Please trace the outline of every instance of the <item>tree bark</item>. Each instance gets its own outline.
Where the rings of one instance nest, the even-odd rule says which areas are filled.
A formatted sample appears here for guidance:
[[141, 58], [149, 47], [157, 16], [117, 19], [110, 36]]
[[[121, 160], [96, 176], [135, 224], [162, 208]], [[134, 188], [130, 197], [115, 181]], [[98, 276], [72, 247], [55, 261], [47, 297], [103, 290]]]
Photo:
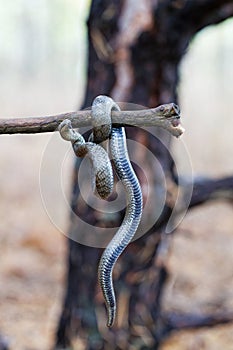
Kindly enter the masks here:
[[[177, 102], [178, 67], [190, 41], [197, 32], [207, 25], [217, 23], [233, 15], [233, 1], [195, 0], [188, 1], [178, 0], [162, 1], [94, 0], [91, 7], [88, 25], [89, 56], [88, 61], [88, 79], [84, 107], [89, 107], [96, 96], [101, 94], [109, 95], [116, 100], [151, 107], [170, 102]], [[127, 137], [145, 144], [162, 166], [169, 189], [163, 189], [166, 193], [165, 205], [157, 221], [144, 236], [130, 244], [119, 260], [114, 276], [114, 283], [119, 306], [118, 325], [112, 330], [106, 329], [101, 320], [105, 317], [105, 308], [97, 284], [97, 268], [102, 249], [89, 247], [69, 240], [69, 249], [67, 283], [64, 305], [57, 333], [56, 349], [65, 347], [75, 343], [86, 349], [157, 349], [171, 328], [161, 312], [160, 301], [168, 274], [166, 267], [166, 259], [160, 259], [158, 254], [164, 228], [170, 217], [173, 207], [173, 202], [169, 200], [171, 193], [177, 191], [177, 182], [175, 164], [170, 155], [171, 137], [165, 130], [155, 129], [151, 134], [139, 128], [127, 128]], [[80, 198], [80, 192], [77, 175], [80, 162], [78, 159], [74, 171], [72, 209], [76, 215], [88, 218], [88, 223], [94, 225], [103, 225], [102, 218], [98, 218]], [[161, 187], [159, 165], [153, 165], [150, 170], [154, 188]], [[197, 184], [190, 206], [198, 204], [210, 198], [210, 189], [207, 196], [199, 199], [195, 197], [199, 188]], [[72, 215], [70, 233], [79, 230]], [[143, 188], [146, 180], [141, 171], [136, 169]], [[111, 223], [113, 227], [121, 222], [123, 212]], [[226, 183], [218, 182], [218, 186], [226, 188]], [[214, 187], [214, 181], [208, 184]]]

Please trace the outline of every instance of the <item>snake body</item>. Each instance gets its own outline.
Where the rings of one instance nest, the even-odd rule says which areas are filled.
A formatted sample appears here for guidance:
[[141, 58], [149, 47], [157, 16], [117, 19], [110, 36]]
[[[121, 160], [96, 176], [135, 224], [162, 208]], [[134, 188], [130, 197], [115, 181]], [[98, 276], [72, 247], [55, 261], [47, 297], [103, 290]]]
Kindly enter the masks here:
[[91, 165], [91, 169], [92, 189], [95, 195], [96, 195], [102, 199], [105, 199], [112, 193], [114, 180], [113, 179], [113, 174], [111, 164], [107, 153], [104, 148], [96, 144], [91, 142], [87, 142], [83, 144], [76, 143], [73, 144], [73, 148], [75, 153], [78, 157], [83, 157], [87, 155], [90, 161]]
[[66, 140], [72, 142], [73, 149], [75, 154], [79, 157], [83, 157], [87, 156], [89, 158], [91, 165], [91, 169], [92, 189], [95, 195], [105, 200], [112, 192], [113, 188], [113, 173], [111, 163], [109, 159], [108, 155], [104, 148], [99, 145], [92, 142], [86, 142], [82, 135], [76, 131], [72, 128], [70, 120], [65, 119], [60, 125], [59, 129], [61, 136]]
[[114, 323], [116, 311], [116, 302], [113, 284], [112, 274], [115, 263], [121, 254], [130, 242], [134, 235], [138, 227], [142, 213], [142, 195], [139, 183], [130, 162], [127, 150], [125, 130], [123, 127], [116, 128], [116, 127], [111, 128], [111, 110], [120, 110], [119, 106], [109, 97], [105, 96], [97, 96], [92, 105], [93, 135], [93, 141], [97, 143], [106, 139], [109, 137], [110, 149], [111, 156], [114, 168], [119, 179], [122, 183], [126, 192], [127, 206], [124, 219], [120, 227], [112, 239], [107, 246], [100, 260], [98, 271], [99, 282], [106, 302], [108, 317], [107, 326], [111, 327]]
[[100, 260], [98, 272], [99, 280], [106, 303], [108, 314], [107, 326], [111, 327], [114, 322], [116, 311], [116, 303], [114, 289], [113, 287], [112, 274], [114, 266], [118, 258], [130, 242], [134, 235], [138, 227], [142, 213], [142, 195], [140, 185], [129, 160], [126, 143], [125, 131], [123, 127], [118, 128], [112, 128], [110, 140], [110, 149], [115, 169], [116, 172], [123, 185], [126, 192], [127, 206], [124, 220], [113, 238], [107, 246]]
[[116, 173], [123, 185], [126, 193], [127, 206], [124, 220], [116, 233], [105, 249], [100, 260], [98, 271], [99, 282], [103, 293], [106, 304], [108, 316], [107, 326], [111, 327], [114, 323], [116, 312], [116, 302], [113, 284], [112, 274], [114, 266], [117, 260], [132, 239], [138, 227], [142, 213], [142, 195], [140, 185], [130, 162], [127, 150], [125, 131], [123, 127], [111, 127], [111, 110], [120, 110], [119, 106], [109, 97], [105, 96], [99, 96], [95, 98], [92, 107], [92, 119], [93, 131], [89, 139], [90, 142], [85, 142], [84, 138], [79, 133], [72, 129], [70, 120], [66, 120], [61, 123], [59, 129], [63, 138], [72, 142], [73, 148], [76, 155], [80, 157], [88, 156], [92, 165], [93, 190], [104, 200], [112, 192], [113, 186], [113, 177], [111, 164], [105, 149], [97, 144], [109, 138], [110, 147], [110, 151]]

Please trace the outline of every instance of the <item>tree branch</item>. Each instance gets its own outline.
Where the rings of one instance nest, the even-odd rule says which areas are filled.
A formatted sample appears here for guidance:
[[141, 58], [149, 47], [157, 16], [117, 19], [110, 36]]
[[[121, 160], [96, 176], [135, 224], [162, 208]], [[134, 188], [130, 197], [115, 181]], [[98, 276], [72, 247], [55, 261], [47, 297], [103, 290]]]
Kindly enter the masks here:
[[219, 198], [233, 200], [233, 177], [232, 176], [219, 179], [196, 179], [194, 182], [193, 191], [191, 199], [189, 206], [189, 208], [191, 208], [206, 202], [206, 201], [210, 200], [214, 200]]
[[[192, 32], [195, 30], [195, 32], [209, 25], [213, 24], [217, 24], [230, 17], [233, 16], [233, 5], [232, 0], [221, 0], [223, 1], [215, 0], [192, 0], [186, 1], [181, 11], [181, 16], [185, 19], [188, 28], [191, 28]], [[196, 23], [196, 25], [192, 24]]]
[[[171, 103], [155, 107], [157, 108], [150, 109], [127, 111], [112, 111], [112, 123], [120, 126], [156, 126], [161, 127], [169, 131], [172, 135], [177, 137], [181, 135], [184, 131], [179, 121], [180, 117], [177, 106]], [[84, 110], [82, 111], [72, 112], [53, 116], [37, 117], [20, 118], [0, 119], [0, 134], [15, 134], [19, 133], [24, 134], [51, 132], [56, 131], [60, 123], [65, 119], [71, 120], [73, 128], [88, 126], [92, 126], [91, 114], [91, 110]]]
[[164, 320], [167, 325], [167, 329], [169, 329], [169, 331], [189, 329], [194, 329], [206, 327], [211, 327], [218, 326], [221, 324], [233, 323], [233, 313], [222, 312], [224, 313], [220, 313], [213, 315], [190, 314], [185, 314], [171, 313], [166, 315], [162, 315]]

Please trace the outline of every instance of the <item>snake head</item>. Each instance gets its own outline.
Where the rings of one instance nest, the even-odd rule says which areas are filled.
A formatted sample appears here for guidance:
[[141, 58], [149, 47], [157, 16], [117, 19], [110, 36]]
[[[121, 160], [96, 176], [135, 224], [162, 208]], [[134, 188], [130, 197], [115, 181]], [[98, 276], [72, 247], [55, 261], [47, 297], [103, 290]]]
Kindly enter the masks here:
[[170, 103], [168, 104], [164, 104], [158, 107], [157, 112], [157, 114], [160, 118], [163, 123], [163, 126], [175, 136], [178, 137], [182, 135], [184, 131], [184, 129], [181, 125], [180, 120], [180, 110], [178, 106], [174, 103]]
[[67, 141], [72, 141], [70, 142], [75, 143], [77, 142], [81, 144], [85, 143], [85, 141], [81, 134], [80, 134], [72, 128], [72, 125], [70, 120], [68, 119], [66, 119], [62, 121], [59, 126], [58, 129], [62, 138]]

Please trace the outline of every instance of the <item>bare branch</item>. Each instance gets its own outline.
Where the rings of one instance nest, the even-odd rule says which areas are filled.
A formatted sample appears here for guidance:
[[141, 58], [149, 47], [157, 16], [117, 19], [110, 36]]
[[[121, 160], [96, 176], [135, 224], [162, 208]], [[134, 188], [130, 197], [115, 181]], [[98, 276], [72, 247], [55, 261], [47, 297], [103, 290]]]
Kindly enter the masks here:
[[218, 326], [221, 324], [233, 323], [233, 313], [230, 313], [224, 312], [213, 315], [215, 314], [210, 315], [192, 314], [182, 314], [174, 313], [168, 314], [164, 316], [163, 317], [167, 326], [170, 331], [175, 330], [193, 329], [197, 328], [210, 327]]
[[[169, 131], [172, 135], [177, 137], [181, 135], [184, 131], [179, 121], [180, 117], [177, 106], [172, 103], [168, 104], [162, 105], [152, 109], [137, 110], [131, 111], [112, 111], [112, 123], [116, 125], [123, 126], [129, 125], [130, 126], [156, 126], [161, 127]], [[0, 119], [0, 134], [14, 134], [21, 133], [25, 134], [49, 132], [56, 131], [60, 123], [65, 119], [70, 119], [74, 128], [87, 126], [91, 126], [91, 110], [84, 110], [82, 111], [72, 112], [53, 116], [37, 117], [20, 118]]]
[[[195, 32], [209, 25], [219, 23], [233, 16], [233, 5], [232, 0], [221, 0], [223, 1], [215, 0], [191, 0], [182, 3], [184, 4], [177, 10], [180, 11], [180, 15], [185, 19], [187, 26], [186, 28], [190, 28], [192, 32], [195, 31]], [[196, 23], [196, 25], [193, 24]]]
[[224, 199], [233, 200], [233, 177], [231, 176], [227, 177], [218, 179], [196, 179], [194, 182], [193, 191], [191, 199], [189, 206], [189, 208], [191, 208], [206, 202], [206, 201], [210, 200], [214, 200], [219, 198]]

